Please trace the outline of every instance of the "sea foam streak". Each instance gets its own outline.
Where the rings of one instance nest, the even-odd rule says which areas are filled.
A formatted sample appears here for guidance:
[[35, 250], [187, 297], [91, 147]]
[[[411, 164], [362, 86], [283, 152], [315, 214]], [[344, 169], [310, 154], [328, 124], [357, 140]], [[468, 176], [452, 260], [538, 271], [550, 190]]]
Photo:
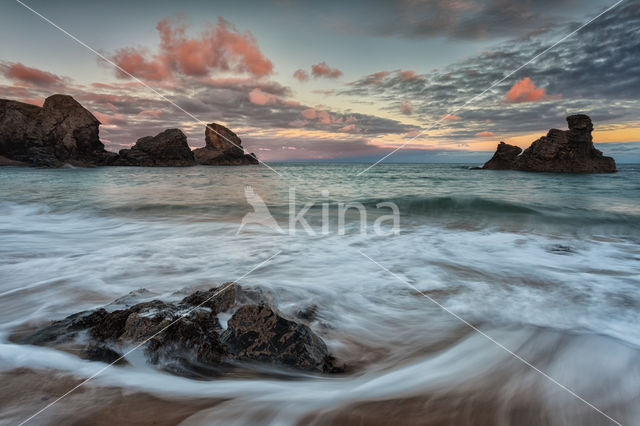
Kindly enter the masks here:
[[[283, 250], [270, 264], [246, 277], [240, 285], [264, 288], [283, 312], [291, 316], [306, 306], [317, 305], [319, 314], [311, 327], [326, 340], [334, 355], [349, 367], [346, 376], [323, 378], [300, 374], [296, 381], [261, 378], [196, 381], [169, 375], [136, 361], [129, 367], [111, 367], [95, 380], [95, 386], [117, 386], [130, 391], [143, 390], [169, 398], [200, 397], [231, 399], [194, 415], [186, 423], [245, 423], [257, 420], [291, 424], [315, 418], [326, 422], [371, 401], [456, 397], [469, 401], [481, 394], [505, 411], [519, 407], [524, 399], [540, 406], [556, 425], [573, 420], [602, 423], [600, 415], [360, 255], [360, 250], [625, 424], [640, 423], [640, 414], [635, 408], [640, 390], [640, 310], [638, 213], [636, 171], [621, 171], [617, 176], [581, 177], [536, 176], [509, 172], [516, 182], [502, 185], [499, 173], [479, 174], [451, 166], [384, 166], [365, 182], [349, 180], [349, 166], [284, 166], [316, 186], [296, 187], [300, 203], [325, 200], [319, 193], [326, 185], [334, 202], [357, 199], [369, 204], [389, 199], [399, 203], [403, 217], [400, 236], [360, 235], [358, 217], [348, 216], [347, 235], [282, 235], [256, 227], [235, 235], [243, 215], [250, 209], [243, 200], [245, 182], [251, 184], [272, 209], [275, 218], [282, 221], [288, 193], [287, 183], [252, 169], [145, 170], [1, 170], [0, 253], [1, 370], [7, 372], [23, 367], [86, 378], [103, 366], [59, 351], [10, 343], [9, 334], [82, 310], [104, 305], [134, 290], [146, 288], [137, 298], [177, 300], [194, 288], [206, 288], [239, 277], [267, 255]], [[574, 188], [583, 187], [582, 195], [575, 195]]]

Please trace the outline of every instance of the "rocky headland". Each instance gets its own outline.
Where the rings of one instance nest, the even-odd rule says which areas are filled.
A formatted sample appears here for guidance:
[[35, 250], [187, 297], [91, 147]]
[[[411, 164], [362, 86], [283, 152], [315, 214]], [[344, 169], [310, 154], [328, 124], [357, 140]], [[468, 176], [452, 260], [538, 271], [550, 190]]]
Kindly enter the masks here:
[[574, 173], [610, 173], [616, 171], [616, 164], [613, 158], [604, 156], [601, 151], [594, 147], [592, 135], [593, 127], [591, 119], [586, 115], [581, 114], [567, 117], [569, 130], [550, 129], [548, 134], [535, 141], [524, 151], [519, 147], [500, 142], [494, 155], [482, 168], [492, 170], [513, 170], [543, 172]]
[[0, 165], [29, 166], [55, 168], [67, 165], [83, 167], [106, 166], [144, 166], [245, 165], [260, 163], [255, 155], [245, 153], [239, 137], [229, 129], [217, 123], [208, 124], [205, 129], [205, 146], [192, 151], [183, 132], [178, 129], [168, 129], [154, 136], [148, 136], [138, 139], [132, 147], [116, 153], [106, 151], [99, 137], [100, 121], [71, 96], [57, 94], [47, 98], [42, 107], [12, 100], [0, 99]]
[[77, 354], [83, 358], [96, 361], [126, 363], [123, 353], [139, 344], [148, 363], [175, 374], [190, 377], [209, 377], [227, 372], [244, 365], [280, 367], [318, 373], [336, 373], [340, 371], [322, 339], [314, 333], [303, 318], [289, 319], [269, 303], [269, 297], [259, 290], [245, 289], [232, 282], [204, 291], [196, 291], [177, 302], [151, 301], [133, 304], [128, 302], [145, 291], [135, 292], [102, 308], [77, 313], [44, 326], [26, 335], [12, 337], [13, 342], [51, 347]]

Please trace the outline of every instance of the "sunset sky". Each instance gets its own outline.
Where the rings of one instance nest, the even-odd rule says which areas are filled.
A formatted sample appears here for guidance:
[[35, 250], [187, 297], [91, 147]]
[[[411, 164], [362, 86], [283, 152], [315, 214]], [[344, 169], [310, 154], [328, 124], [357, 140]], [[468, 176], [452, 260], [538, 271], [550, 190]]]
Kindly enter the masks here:
[[[576, 113], [590, 114], [596, 127], [594, 138], [601, 149], [621, 162], [640, 162], [640, 2], [628, 0], [454, 114], [466, 102], [611, 5], [616, 0], [538, 0], [534, 1], [474, 0], [314, 2], [274, 1], [126, 1], [99, 2], [27, 0], [23, 2], [205, 122], [220, 122], [237, 132], [245, 146], [264, 160], [375, 160], [425, 130], [388, 161], [483, 161], [500, 140], [526, 147], [552, 127], [566, 128], [565, 116]], [[102, 121], [101, 138], [108, 149], [116, 151], [134, 143], [137, 138], [177, 126], [187, 134], [191, 147], [204, 146], [204, 126], [19, 4], [9, 0], [0, 5], [0, 97], [38, 104], [54, 92], [72, 95]]]

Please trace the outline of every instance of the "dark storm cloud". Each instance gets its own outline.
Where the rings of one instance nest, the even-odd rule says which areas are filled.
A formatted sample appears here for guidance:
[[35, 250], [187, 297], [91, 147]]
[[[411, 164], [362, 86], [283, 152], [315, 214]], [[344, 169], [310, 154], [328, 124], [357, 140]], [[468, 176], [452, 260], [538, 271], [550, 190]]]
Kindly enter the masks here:
[[[458, 121], [443, 120], [439, 127], [451, 128], [454, 136], [467, 137], [481, 130], [489, 130], [495, 133], [532, 131], [556, 126], [565, 127], [564, 116], [581, 111], [590, 114], [595, 121], [627, 121], [637, 118], [640, 87], [640, 3], [632, 2], [613, 10], [582, 30], [457, 113], [462, 119]], [[572, 23], [557, 31], [503, 43], [496, 48], [453, 65], [444, 71], [421, 75], [422, 79], [405, 80], [396, 78], [395, 72], [372, 73], [352, 83], [340, 94], [374, 98], [386, 103], [389, 110], [397, 110], [407, 98], [412, 101], [415, 116], [427, 127], [445, 114], [463, 106], [466, 102], [521, 65], [525, 63], [566, 34], [577, 28], [580, 24]], [[543, 88], [546, 94], [536, 101], [513, 104], [505, 100], [505, 93], [517, 82], [525, 77], [530, 77], [536, 88]]]

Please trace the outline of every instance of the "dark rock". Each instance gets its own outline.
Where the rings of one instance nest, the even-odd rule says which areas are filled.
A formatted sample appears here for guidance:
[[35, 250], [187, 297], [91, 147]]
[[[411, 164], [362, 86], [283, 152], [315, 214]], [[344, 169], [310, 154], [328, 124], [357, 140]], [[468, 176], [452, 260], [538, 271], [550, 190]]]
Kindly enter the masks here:
[[[260, 298], [260, 292], [244, 290], [233, 283], [228, 283], [223, 286], [205, 291], [196, 291], [176, 303], [166, 303], [160, 300], [138, 303], [129, 307], [109, 312], [103, 308], [92, 311], [81, 312], [52, 323], [16, 340], [18, 343], [49, 346], [67, 350], [71, 347], [89, 359], [112, 363], [121, 356], [117, 350], [144, 343], [144, 352], [149, 362], [176, 374], [196, 377], [216, 374], [231, 367], [231, 362], [254, 362], [318, 372], [337, 372], [326, 346], [322, 340], [306, 325], [287, 319], [275, 309], [265, 304], [243, 304]], [[233, 312], [226, 331], [222, 329], [217, 314], [224, 312]]]
[[300, 310], [296, 313], [296, 317], [303, 320], [308, 321], [313, 321], [316, 317], [318, 309], [317, 305], [313, 304], [315, 305], [311, 305], [306, 308], [302, 310]]
[[98, 136], [100, 122], [74, 99], [67, 95], [53, 95], [46, 99], [42, 108], [37, 106], [10, 100], [0, 99], [0, 155], [13, 160], [40, 167], [60, 167], [67, 163], [80, 166], [102, 164], [114, 154], [106, 152]]
[[254, 361], [313, 371], [329, 372], [332, 368], [332, 360], [324, 342], [312, 332], [308, 326], [287, 319], [274, 309], [263, 305], [246, 305], [239, 308], [229, 321], [228, 328], [223, 334], [221, 340], [226, 346], [228, 351], [235, 359], [243, 361]]
[[575, 115], [567, 117], [570, 130], [566, 131], [551, 129], [547, 135], [535, 141], [520, 155], [513, 158], [516, 147], [501, 143], [493, 158], [485, 164], [483, 168], [496, 170], [503, 169], [511, 169], [525, 171], [548, 172], [591, 173], [607, 173], [616, 171], [616, 165], [613, 158], [603, 156], [602, 152], [594, 147], [592, 137], [593, 126], [589, 117], [585, 115]]
[[193, 150], [197, 164], [206, 165], [238, 165], [259, 164], [257, 157], [253, 154], [245, 154], [244, 150], [241, 145], [241, 139], [233, 132], [224, 126], [216, 123], [209, 123], [205, 129], [205, 147]]
[[505, 170], [512, 169], [518, 156], [523, 150], [519, 147], [500, 142], [494, 155], [483, 167], [484, 169], [499, 170]]
[[101, 344], [90, 344], [86, 349], [84, 353], [86, 359], [93, 361], [97, 361], [104, 362], [110, 364], [114, 363], [120, 365], [127, 364], [127, 362], [123, 359], [121, 354], [109, 347], [105, 345]]
[[135, 144], [129, 149], [120, 150], [119, 155], [120, 157], [112, 162], [113, 165], [122, 166], [141, 166], [145, 167], [158, 166], [190, 166], [195, 165], [194, 155], [187, 142], [187, 138], [181, 130], [177, 129], [168, 129], [155, 136], [148, 136], [138, 139]]
[[26, 165], [49, 168], [62, 167], [66, 165], [88, 167], [109, 165], [126, 166], [190, 166], [198, 164], [207, 165], [238, 165], [259, 164], [255, 154], [245, 154], [240, 138], [228, 128], [215, 123], [208, 124], [205, 131], [206, 146], [192, 151], [187, 143], [186, 137], [179, 129], [169, 129], [155, 136], [148, 136], [137, 140], [135, 145], [129, 149], [122, 149], [119, 154], [106, 151], [99, 137], [99, 120], [70, 96], [60, 94], [51, 96], [45, 100], [43, 107], [12, 100], [0, 99], [0, 166], [7, 165], [17, 166]]

